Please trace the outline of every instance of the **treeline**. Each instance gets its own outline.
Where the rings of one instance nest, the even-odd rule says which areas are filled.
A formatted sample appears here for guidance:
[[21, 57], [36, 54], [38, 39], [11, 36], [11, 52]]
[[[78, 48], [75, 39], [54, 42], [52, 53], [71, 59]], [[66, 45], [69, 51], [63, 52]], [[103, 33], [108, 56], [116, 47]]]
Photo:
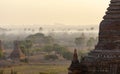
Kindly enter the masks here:
[[[91, 34], [87, 33], [88, 34], [81, 32], [80, 34], [79, 32], [75, 33], [71, 32], [73, 33], [66, 33], [68, 32], [60, 33], [55, 33], [53, 32], [51, 33], [47, 35], [46, 35], [42, 33], [38, 33], [30, 35], [25, 38], [21, 40], [20, 41], [20, 47], [25, 55], [28, 56], [36, 55], [38, 53], [45, 52], [44, 57], [46, 61], [46, 57], [48, 59], [59, 59], [59, 57], [63, 57], [65, 59], [70, 60], [72, 58], [72, 54], [69, 50], [76, 48], [79, 50], [92, 49], [94, 48], [97, 43], [98, 38], [92, 33]], [[13, 49], [13, 41], [9, 39], [9, 41], [4, 41], [4, 45], [5, 49]], [[39, 30], [42, 31], [42, 28]], [[0, 55], [2, 55], [1, 53]]]
[[83, 33], [80, 35], [80, 36], [75, 38], [74, 42], [77, 48], [78, 47], [80, 49], [93, 49], [97, 43], [98, 42], [98, 38], [93, 36], [88, 36]]
[[66, 46], [59, 45], [59, 44], [55, 42], [53, 37], [49, 36], [45, 36], [45, 35], [41, 33], [36, 33], [38, 34], [31, 35], [29, 36], [24, 40], [20, 42], [20, 47], [25, 55], [28, 56], [34, 55], [41, 52], [45, 52], [47, 54], [44, 55], [44, 59], [47, 60], [55, 60], [60, 58], [58, 57], [63, 57], [64, 59], [69, 60], [72, 58], [72, 53], [68, 50]]

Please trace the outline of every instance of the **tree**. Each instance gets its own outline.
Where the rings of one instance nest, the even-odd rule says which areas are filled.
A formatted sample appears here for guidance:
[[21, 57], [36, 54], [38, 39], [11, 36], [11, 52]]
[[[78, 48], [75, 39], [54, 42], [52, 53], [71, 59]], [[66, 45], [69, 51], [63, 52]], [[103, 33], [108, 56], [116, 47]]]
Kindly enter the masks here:
[[22, 51], [25, 55], [29, 55], [30, 53], [30, 49], [32, 46], [32, 42], [29, 40], [24, 40], [26, 41], [21, 41], [20, 43], [20, 47], [22, 50]]
[[36, 30], [32, 29], [32, 33], [33, 32]]
[[54, 60], [58, 59], [58, 56], [56, 55], [47, 55], [43, 58], [46, 60]]
[[62, 46], [61, 46], [58, 44], [52, 44], [54, 45], [50, 45], [44, 46], [43, 51], [46, 52], [51, 53], [49, 52], [55, 51], [56, 54], [59, 54], [65, 58], [65, 59], [70, 60], [71, 60], [72, 56], [72, 54], [66, 47]]
[[39, 31], [40, 33], [43, 29], [41, 26], [39, 29]]
[[32, 28], [28, 28], [28, 31], [32, 30], [30, 29]]
[[55, 39], [51, 36], [46, 36], [42, 33], [35, 33], [37, 34], [30, 35], [25, 39], [30, 40], [35, 44], [44, 45], [49, 44], [53, 44], [54, 40]]
[[84, 38], [80, 37], [75, 39], [75, 43], [77, 46], [81, 46], [83, 44], [84, 40]]
[[32, 47], [32, 43], [31, 40], [25, 40], [25, 46], [28, 50], [29, 49]]
[[26, 29], [28, 28], [24, 28], [24, 31], [28, 30]]
[[1, 49], [0, 50], [0, 58], [4, 57], [3, 56], [3, 53]]
[[80, 49], [84, 49], [83, 48], [85, 45], [85, 36], [83, 34], [83, 36], [76, 38], [75, 39], [75, 43], [77, 47], [80, 47]]
[[92, 37], [91, 36], [87, 42], [87, 46], [90, 48], [94, 46], [95, 45], [95, 41], [97, 41]]
[[51, 45], [47, 45], [43, 47], [43, 51], [45, 52], [49, 52], [48, 53], [53, 51], [53, 46]]
[[45, 44], [53, 44], [54, 40], [52, 36], [47, 36], [43, 38], [45, 39], [44, 40]]
[[91, 27], [90, 30], [94, 30], [94, 27]]
[[66, 51], [62, 53], [63, 57], [68, 60], [71, 60], [73, 54], [69, 51]]
[[56, 53], [60, 54], [62, 50], [65, 50], [62, 48], [63, 47], [57, 44], [55, 44], [53, 45], [53, 49]]

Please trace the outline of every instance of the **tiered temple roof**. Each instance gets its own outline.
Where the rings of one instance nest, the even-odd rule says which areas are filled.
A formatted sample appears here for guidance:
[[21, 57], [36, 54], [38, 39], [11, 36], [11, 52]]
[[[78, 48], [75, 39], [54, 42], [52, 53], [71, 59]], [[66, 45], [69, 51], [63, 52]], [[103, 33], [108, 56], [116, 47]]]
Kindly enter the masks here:
[[[81, 73], [73, 73], [77, 70], [78, 72], [78, 69], [74, 70], [70, 70], [72, 71], [71, 74], [120, 74], [120, 0], [111, 0], [111, 2], [107, 10], [106, 14], [103, 18], [103, 21], [100, 23], [99, 36], [98, 44], [96, 45], [94, 50], [90, 52], [87, 56], [83, 57], [85, 58], [81, 60], [79, 66], [80, 64], [80, 68], [79, 72]], [[70, 67], [72, 67], [71, 65]], [[74, 69], [74, 66], [73, 67]]]
[[105, 16], [103, 17], [104, 19], [100, 24], [99, 39], [98, 46], [97, 44], [96, 49], [101, 50], [111, 50], [112, 49], [113, 50], [120, 49], [120, 0], [111, 0], [111, 3], [108, 8]]

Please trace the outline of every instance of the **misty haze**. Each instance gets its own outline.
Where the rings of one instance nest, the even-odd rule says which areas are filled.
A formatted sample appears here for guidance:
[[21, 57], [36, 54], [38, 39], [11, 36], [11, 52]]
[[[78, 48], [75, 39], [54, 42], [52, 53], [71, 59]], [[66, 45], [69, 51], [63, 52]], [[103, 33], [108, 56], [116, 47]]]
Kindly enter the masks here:
[[[100, 34], [102, 33], [99, 33], [100, 26], [99, 24], [101, 20], [104, 20], [103, 16], [106, 9], [108, 7], [109, 1], [97, 0], [92, 1], [86, 0], [54, 0], [44, 0], [46, 1], [38, 0], [1, 0], [0, 3], [0, 12], [1, 10], [0, 17], [0, 74], [70, 74], [79, 74], [76, 69], [73, 68], [80, 68], [77, 66], [81, 66], [79, 62], [80, 62], [89, 55], [97, 46], [99, 42], [99, 40], [103, 40], [102, 39], [98, 39]], [[82, 72], [82, 68], [81, 70], [77, 69], [80, 71]]]

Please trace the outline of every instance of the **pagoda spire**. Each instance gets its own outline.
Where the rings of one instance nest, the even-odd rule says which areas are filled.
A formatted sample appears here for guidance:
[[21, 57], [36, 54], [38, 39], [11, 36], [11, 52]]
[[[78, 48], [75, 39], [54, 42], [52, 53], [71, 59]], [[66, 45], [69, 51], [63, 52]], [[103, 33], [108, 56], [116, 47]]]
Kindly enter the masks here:
[[79, 62], [77, 53], [77, 49], [74, 49], [74, 52], [72, 62], [74, 63], [75, 62]]
[[68, 67], [69, 73], [67, 74], [74, 74], [72, 73], [76, 74], [80, 74], [80, 68], [81, 70], [80, 66], [79, 59], [78, 61], [77, 49], [74, 49], [74, 52], [72, 62], [69, 68]]

